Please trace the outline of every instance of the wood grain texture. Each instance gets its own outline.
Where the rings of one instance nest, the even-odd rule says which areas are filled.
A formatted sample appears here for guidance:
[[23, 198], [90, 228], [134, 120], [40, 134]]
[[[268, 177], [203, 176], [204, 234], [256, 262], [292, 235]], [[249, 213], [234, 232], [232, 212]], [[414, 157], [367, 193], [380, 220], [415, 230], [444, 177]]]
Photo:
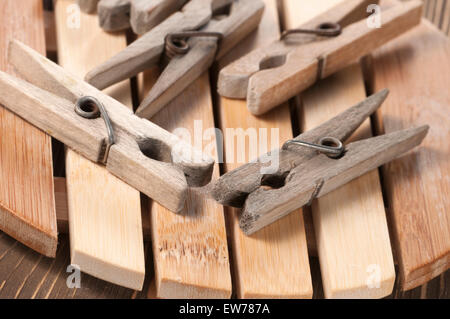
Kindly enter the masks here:
[[[53, 183], [51, 138], [43, 132], [24, 121], [1, 106], [0, 109], [0, 229], [28, 246], [45, 255], [55, 257], [57, 244], [57, 229]], [[8, 0], [0, 2], [0, 17], [2, 22], [0, 29], [0, 69], [9, 73], [15, 74], [12, 67], [7, 61], [7, 53], [9, 41], [13, 39], [19, 39], [42, 53], [45, 53], [44, 21], [41, 1]]]
[[[70, 235], [71, 249], [71, 262], [80, 266], [83, 271], [97, 277], [132, 289], [141, 290], [144, 282], [145, 272], [141, 217], [140, 195], [138, 191], [112, 175], [104, 168], [86, 159], [73, 151], [68, 150], [66, 156], [66, 166]], [[101, 60], [122, 49], [127, 45], [125, 34], [112, 35], [104, 33], [98, 26], [95, 16], [81, 15], [80, 29], [69, 29], [66, 22], [67, 17], [66, 8], [74, 1], [58, 0], [55, 7], [57, 30], [59, 64], [81, 77], [87, 69]], [[115, 96], [125, 104], [131, 107], [131, 93], [129, 81], [125, 81], [110, 89], [107, 93]], [[78, 46], [82, 42], [84, 46]]]
[[[150, 212], [155, 274], [155, 288], [154, 295], [159, 298], [231, 298], [231, 280], [226, 232], [224, 214], [224, 208], [199, 189], [191, 189], [184, 210], [177, 216], [156, 203], [152, 203]], [[192, 137], [191, 143], [198, 143], [203, 147], [212, 147], [212, 156], [216, 148], [214, 131], [209, 133], [202, 131], [214, 128], [214, 124], [212, 104], [208, 74], [205, 73], [195, 81], [178, 97], [152, 118], [155, 123], [171, 131], [181, 128]], [[155, 76], [159, 73], [155, 71], [147, 72], [140, 93], [144, 95], [155, 81]], [[217, 163], [214, 167], [213, 176], [217, 178], [219, 173]]]
[[[58, 232], [64, 234], [69, 234], [69, 222], [68, 203], [67, 194], [66, 179], [63, 177], [55, 177], [54, 180], [55, 196], [56, 212], [57, 218]], [[142, 229], [144, 242], [151, 242], [150, 224], [150, 220], [148, 212], [144, 209], [141, 209], [142, 214], [141, 215]], [[314, 250], [314, 247], [310, 248]]]
[[[147, 277], [144, 286], [143, 292], [139, 292], [129, 289], [111, 284], [81, 272], [81, 287], [72, 289], [67, 287], [66, 282], [71, 272], [67, 272], [67, 268], [70, 263], [69, 237], [65, 235], [59, 235], [58, 251], [55, 258], [48, 258], [24, 246], [2, 232], [0, 235], [0, 298], [17, 299], [80, 299], [105, 298], [118, 299], [145, 298], [149, 285], [151, 276]], [[148, 244], [146, 244], [145, 251], [147, 256], [152, 256]], [[147, 269], [146, 272], [151, 274], [151, 269]], [[147, 262], [151, 266], [151, 257]]]
[[[394, 283], [395, 274], [388, 230], [378, 174], [375, 170], [312, 203], [312, 211], [324, 289], [325, 298], [378, 298], [391, 294]], [[358, 65], [354, 65], [317, 84], [302, 94], [303, 105], [299, 109], [299, 121], [302, 131], [316, 126], [357, 101], [366, 98], [361, 70]], [[285, 24], [287, 28], [294, 27], [312, 16], [304, 16], [302, 8], [308, 6], [312, 9], [311, 4], [305, 1], [285, 0], [284, 5]], [[338, 0], [324, 0], [313, 3], [317, 14], [336, 4]], [[358, 139], [370, 136], [370, 124], [367, 120], [353, 136]], [[375, 271], [378, 278], [371, 277]], [[378, 282], [370, 282], [374, 278]]]
[[412, 125], [417, 125], [427, 122], [431, 127], [430, 133], [422, 147], [403, 159], [392, 162], [382, 169], [386, 191], [389, 216], [392, 222], [392, 231], [399, 262], [400, 278], [402, 288], [408, 290], [425, 283], [449, 268], [450, 262], [450, 204], [449, 197], [450, 187], [449, 178], [450, 164], [448, 160], [450, 131], [448, 124], [450, 120], [448, 86], [450, 79], [450, 41], [428, 22], [423, 21], [421, 25], [391, 44], [376, 52], [373, 63], [374, 77], [374, 88], [389, 86], [392, 90], [392, 94], [386, 105], [379, 113], [379, 119], [384, 125], [379, 127], [379, 131], [391, 132]]
[[[244, 235], [240, 229], [238, 220], [239, 210], [232, 208], [226, 208], [231, 234], [230, 238], [233, 256], [236, 293], [239, 298], [312, 298], [312, 286], [302, 212], [298, 211], [293, 213], [250, 237]], [[288, 105], [284, 105], [277, 110], [262, 117], [255, 117], [248, 113], [245, 101], [232, 100], [221, 97], [217, 104], [221, 130], [225, 132], [227, 128], [248, 130], [248, 128], [259, 129], [279, 129], [279, 142], [292, 138], [292, 129], [289, 109]], [[276, 1], [272, 0], [265, 0], [266, 8], [259, 30], [237, 47], [220, 61], [219, 67], [226, 65], [242, 55], [249, 52], [259, 46], [266, 45], [279, 36], [279, 31]], [[225, 170], [229, 171], [241, 165], [238, 160], [235, 147], [225, 135], [225, 144], [229, 143], [233, 149], [225, 148], [225, 155], [226, 161]], [[245, 161], [253, 160], [248, 158], [248, 142], [245, 148]], [[268, 150], [258, 149], [259, 154], [264, 154]], [[272, 144], [267, 145], [268, 149], [278, 147]], [[277, 134], [273, 131], [267, 135], [271, 141], [269, 134]], [[235, 157], [231, 158], [231, 150]]]
[[443, 11], [441, 12], [441, 16], [442, 18], [440, 24], [440, 28], [448, 37], [450, 34], [450, 1], [447, 0], [444, 4]]

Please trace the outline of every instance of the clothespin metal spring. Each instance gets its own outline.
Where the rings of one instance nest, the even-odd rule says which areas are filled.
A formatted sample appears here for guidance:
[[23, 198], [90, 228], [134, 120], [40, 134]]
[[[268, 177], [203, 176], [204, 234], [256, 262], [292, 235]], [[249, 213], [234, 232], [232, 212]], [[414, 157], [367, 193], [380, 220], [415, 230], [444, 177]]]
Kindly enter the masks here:
[[165, 53], [168, 58], [171, 59], [177, 55], [184, 55], [189, 51], [190, 47], [187, 41], [188, 38], [197, 37], [216, 37], [219, 41], [223, 38], [223, 34], [218, 32], [191, 31], [187, 31], [183, 32], [173, 33], [168, 34], [165, 38]]
[[89, 119], [97, 119], [100, 115], [103, 119], [108, 133], [108, 138], [103, 158], [101, 161], [106, 166], [110, 148], [115, 142], [115, 136], [111, 121], [105, 108], [101, 102], [95, 98], [91, 96], [85, 96], [78, 99], [75, 105], [75, 113], [84, 118]]
[[316, 29], [303, 29], [305, 28], [293, 29], [287, 30], [282, 33], [280, 39], [282, 40], [286, 38], [288, 36], [292, 34], [313, 34], [321, 36], [331, 37], [335, 37], [340, 35], [342, 32], [342, 28], [339, 23], [326, 22], [325, 23], [321, 23]]
[[286, 141], [284, 145], [283, 144], [283, 149], [287, 149], [289, 145], [293, 144], [314, 149], [318, 151], [327, 155], [328, 157], [336, 159], [341, 157], [345, 151], [345, 147], [339, 139], [331, 137], [325, 137], [320, 140], [318, 144], [308, 142], [294, 139]]

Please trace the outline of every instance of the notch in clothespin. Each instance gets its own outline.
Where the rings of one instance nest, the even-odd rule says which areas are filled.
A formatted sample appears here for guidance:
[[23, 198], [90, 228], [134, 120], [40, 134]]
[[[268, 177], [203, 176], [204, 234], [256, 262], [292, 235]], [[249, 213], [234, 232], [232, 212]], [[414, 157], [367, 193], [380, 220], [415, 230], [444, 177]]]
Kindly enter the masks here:
[[136, 114], [141, 117], [149, 118], [156, 113], [185, 89], [211, 66], [215, 59], [219, 59], [257, 27], [261, 19], [265, 4], [259, 0], [192, 0], [183, 7], [182, 11], [175, 13], [159, 25], [151, 30], [115, 56], [92, 70], [86, 76], [86, 81], [98, 88], [102, 89], [120, 81], [133, 76], [165, 60], [167, 64], [157, 82], [137, 110]]
[[136, 116], [124, 105], [83, 81], [73, 76], [65, 70], [25, 45], [17, 41], [12, 41], [9, 47], [9, 61], [26, 80], [25, 81], [0, 71], [0, 103], [16, 114], [87, 158], [92, 161], [104, 164], [108, 171], [172, 211], [177, 212], [183, 210], [189, 186], [202, 186], [210, 182], [214, 161], [175, 136], [149, 121]]
[[297, 95], [317, 81], [334, 73], [357, 61], [377, 48], [420, 23], [422, 7], [422, 1], [414, 0], [382, 6], [376, 18], [380, 18], [381, 25], [371, 24], [366, 18], [368, 5], [379, 2], [372, 0], [346, 0], [297, 29], [285, 31], [279, 40], [264, 48], [257, 49], [222, 69], [219, 75], [218, 88], [220, 95], [230, 98], [246, 98], [249, 111], [255, 115], [261, 115]]
[[[384, 89], [314, 129], [304, 133], [292, 140], [287, 141], [280, 150], [275, 150], [258, 159], [225, 174], [213, 185], [212, 196], [223, 205], [243, 208], [239, 218], [239, 223], [242, 230], [249, 235], [303, 206], [360, 176], [396, 158], [421, 143], [430, 128], [425, 126], [400, 131], [354, 142], [344, 146], [343, 142], [372, 114], [381, 106], [389, 92]], [[269, 173], [264, 171], [268, 166], [267, 159], [278, 155], [279, 165], [277, 170]]]
[[169, 16], [180, 9], [188, 0], [99, 0], [78, 0], [78, 4], [83, 12], [90, 13], [97, 11], [99, 18], [99, 26], [106, 31], [119, 31], [127, 29], [131, 27], [135, 33], [142, 34], [148, 31], [160, 23]]

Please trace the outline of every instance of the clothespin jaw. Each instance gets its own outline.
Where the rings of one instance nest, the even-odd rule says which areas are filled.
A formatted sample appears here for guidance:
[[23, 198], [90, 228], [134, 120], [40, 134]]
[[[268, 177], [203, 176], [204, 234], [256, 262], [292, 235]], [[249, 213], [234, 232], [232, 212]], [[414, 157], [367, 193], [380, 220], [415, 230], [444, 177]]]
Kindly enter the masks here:
[[338, 24], [341, 28], [341, 32], [336, 35], [327, 37], [310, 34], [293, 34], [276, 41], [266, 48], [258, 49], [225, 67], [219, 74], [218, 91], [223, 96], [231, 98], [246, 98], [249, 111], [256, 115], [261, 115], [284, 102], [309, 87], [317, 81], [330, 75], [357, 61], [380, 46], [410, 29], [420, 23], [422, 6], [422, 2], [418, 0], [413, 0], [392, 6], [383, 7], [380, 14], [381, 24], [380, 28], [369, 26], [367, 20], [363, 19], [367, 14], [367, 5], [375, 1], [350, 0], [343, 2], [321, 15], [301, 26], [302, 30], [315, 31], [323, 24], [328, 25]]
[[[428, 132], [428, 125], [422, 127], [404, 130], [351, 143], [347, 145], [339, 158], [332, 158], [313, 149], [294, 145], [289, 145], [260, 158], [222, 176], [213, 186], [212, 195], [218, 202], [224, 205], [243, 208], [240, 217], [240, 228], [249, 235], [277, 220], [282, 217], [356, 178], [396, 158], [405, 152], [420, 144]], [[330, 137], [343, 142], [374, 112], [379, 108], [387, 96], [388, 90], [383, 90], [314, 129], [300, 135], [294, 141], [318, 144], [323, 137]], [[276, 172], [266, 173], [263, 169], [267, 166], [266, 159], [274, 154], [279, 156], [279, 166]]]
[[[172, 211], [179, 212], [184, 206], [189, 186], [202, 186], [208, 183], [211, 177], [214, 161], [167, 131], [148, 121], [137, 117], [126, 107], [119, 102], [79, 79], [22, 43], [14, 41], [9, 46], [9, 60], [27, 81], [22, 80], [2, 72], [0, 74], [0, 89], [3, 93], [0, 97], [0, 103], [10, 110], [92, 161], [104, 163], [108, 171], [155, 200]], [[77, 102], [84, 97], [90, 97], [89, 102], [97, 101], [105, 111], [100, 118], [91, 119], [80, 116], [76, 109]], [[107, 116], [114, 134], [114, 144], [111, 145], [111, 133], [105, 124]], [[90, 114], [92, 105], [87, 104], [82, 111]]]
[[[136, 74], [160, 63], [165, 59], [167, 53], [172, 53], [168, 48], [183, 52], [183, 54], [173, 56], [158, 81], [138, 109], [137, 114], [142, 117], [149, 118], [185, 89], [190, 84], [212, 65], [214, 60], [221, 57], [259, 25], [264, 8], [264, 3], [260, 0], [191, 0], [182, 9], [151, 30], [115, 56], [92, 70], [86, 76], [86, 81], [98, 88], [102, 89]], [[171, 40], [176, 36], [188, 50], [184, 50]]]

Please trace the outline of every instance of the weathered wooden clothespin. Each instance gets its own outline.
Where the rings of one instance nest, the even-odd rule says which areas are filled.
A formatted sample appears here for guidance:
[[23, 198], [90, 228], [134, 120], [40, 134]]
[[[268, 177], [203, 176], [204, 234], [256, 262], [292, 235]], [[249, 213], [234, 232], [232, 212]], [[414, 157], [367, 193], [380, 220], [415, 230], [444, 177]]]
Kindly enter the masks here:
[[251, 113], [259, 116], [295, 96], [319, 80], [332, 74], [357, 61], [380, 46], [410, 29], [419, 23], [421, 18], [422, 1], [412, 0], [400, 4], [383, 6], [374, 18], [379, 20], [380, 24], [364, 18], [367, 14], [368, 5], [378, 2], [371, 0], [349, 0], [343, 2], [297, 29], [289, 30], [283, 33], [280, 39], [267, 47], [255, 50], [221, 70], [218, 83], [218, 90], [221, 95], [226, 97], [247, 99], [247, 106]]
[[127, 78], [134, 76], [138, 73], [168, 59], [168, 63], [157, 82], [138, 108], [136, 114], [142, 117], [149, 118], [157, 112], [186, 88], [210, 67], [215, 60], [221, 57], [258, 26], [264, 9], [264, 3], [259, 0], [191, 0], [181, 11], [174, 14], [159, 25], [148, 32], [114, 57], [90, 71], [86, 76], [86, 81], [98, 88], [102, 89]]
[[[377, 110], [387, 97], [388, 91], [383, 90], [318, 127], [302, 134], [296, 138], [286, 142], [282, 148], [230, 172], [222, 176], [213, 186], [212, 195], [219, 202], [224, 205], [243, 208], [240, 217], [240, 226], [246, 234], [251, 234], [293, 211], [303, 206], [377, 167], [392, 160], [421, 143], [428, 131], [428, 126], [409, 129], [350, 143], [345, 147], [341, 141], [345, 141], [369, 116]], [[268, 165], [268, 158], [273, 158], [278, 155], [279, 164], [278, 169], [270, 173], [263, 171]]]
[[81, 10], [87, 13], [92, 13], [97, 10], [99, 18], [99, 25], [106, 31], [118, 31], [127, 29], [131, 27], [135, 33], [142, 34], [148, 31], [160, 23], [169, 16], [180, 9], [188, 0], [99, 0], [77, 0]]
[[62, 68], [20, 42], [16, 41], [10, 43], [9, 52], [9, 60], [27, 81], [22, 80], [0, 71], [0, 103], [13, 112], [92, 161], [105, 164], [107, 170], [172, 211], [177, 212], [183, 209], [189, 186], [203, 186], [210, 181], [214, 161], [175, 136], [149, 121], [136, 116], [127, 107], [83, 81], [73, 76]]

